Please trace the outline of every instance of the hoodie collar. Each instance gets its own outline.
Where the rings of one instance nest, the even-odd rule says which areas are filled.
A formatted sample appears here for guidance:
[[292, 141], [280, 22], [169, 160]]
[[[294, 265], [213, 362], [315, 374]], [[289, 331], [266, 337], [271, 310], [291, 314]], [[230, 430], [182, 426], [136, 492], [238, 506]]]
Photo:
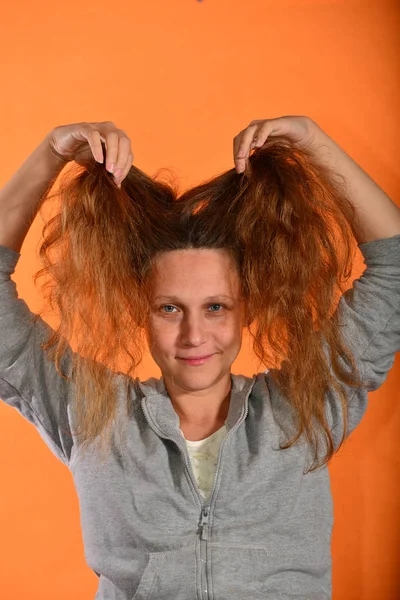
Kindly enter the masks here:
[[[159, 378], [152, 377], [143, 382], [136, 378], [136, 384], [140, 391], [142, 396], [141, 403], [143, 410], [147, 413], [153, 424], [167, 436], [174, 436], [179, 430], [180, 422], [179, 417], [174, 409], [164, 383], [163, 377]], [[239, 420], [244, 417], [247, 412], [248, 399], [256, 380], [256, 375], [249, 377], [242, 375], [238, 375], [231, 373], [231, 379], [232, 383], [230, 403], [228, 414], [225, 424], [228, 430], [235, 426]]]

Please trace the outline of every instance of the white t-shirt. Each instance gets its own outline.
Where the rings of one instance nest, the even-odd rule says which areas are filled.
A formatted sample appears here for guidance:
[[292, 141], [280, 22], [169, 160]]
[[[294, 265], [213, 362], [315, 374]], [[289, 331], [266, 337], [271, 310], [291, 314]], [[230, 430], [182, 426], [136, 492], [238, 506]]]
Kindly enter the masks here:
[[[227, 430], [225, 424], [221, 428], [205, 439], [196, 441], [190, 441], [185, 438], [195, 478], [201, 494], [206, 499], [208, 498], [213, 486], [220, 446], [222, 441], [226, 434]], [[180, 428], [183, 437], [185, 436]]]

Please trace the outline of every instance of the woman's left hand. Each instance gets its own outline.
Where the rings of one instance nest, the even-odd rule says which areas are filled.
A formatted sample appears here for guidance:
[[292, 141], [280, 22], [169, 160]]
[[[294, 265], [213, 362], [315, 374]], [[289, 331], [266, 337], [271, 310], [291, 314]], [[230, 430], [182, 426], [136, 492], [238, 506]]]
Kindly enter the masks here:
[[236, 170], [240, 173], [245, 170], [247, 158], [252, 150], [263, 145], [269, 136], [287, 136], [294, 143], [301, 147], [309, 145], [314, 139], [314, 135], [319, 126], [312, 119], [306, 116], [284, 116], [284, 117], [260, 120], [253, 120], [247, 127], [234, 137], [233, 144], [234, 160]]

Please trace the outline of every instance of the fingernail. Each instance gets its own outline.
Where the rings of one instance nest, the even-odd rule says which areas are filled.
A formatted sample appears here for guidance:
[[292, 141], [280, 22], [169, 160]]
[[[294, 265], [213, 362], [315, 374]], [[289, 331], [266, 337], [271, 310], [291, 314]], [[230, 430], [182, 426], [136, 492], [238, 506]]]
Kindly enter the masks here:
[[114, 166], [115, 166], [113, 162], [109, 167], [108, 170], [110, 173], [113, 173]]
[[120, 178], [119, 177], [122, 173], [122, 169], [117, 169], [114, 174], [115, 179], [116, 178]]

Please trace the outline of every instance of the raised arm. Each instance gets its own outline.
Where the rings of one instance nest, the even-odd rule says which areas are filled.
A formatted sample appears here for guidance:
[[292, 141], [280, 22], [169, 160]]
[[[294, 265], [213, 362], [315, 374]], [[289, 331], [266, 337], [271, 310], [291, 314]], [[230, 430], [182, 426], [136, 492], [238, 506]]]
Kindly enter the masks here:
[[325, 132], [315, 124], [314, 143], [318, 160], [332, 168], [346, 179], [350, 198], [356, 210], [358, 223], [357, 232], [357, 243], [362, 244], [381, 239], [385, 239], [400, 234], [400, 209], [374, 180]]
[[0, 244], [14, 250], [19, 253], [25, 238], [37, 212], [37, 208], [41, 200], [49, 191], [60, 173], [67, 162], [54, 154], [51, 149], [48, 142], [48, 136], [46, 136], [36, 149], [32, 152], [10, 179], [0, 190]]

